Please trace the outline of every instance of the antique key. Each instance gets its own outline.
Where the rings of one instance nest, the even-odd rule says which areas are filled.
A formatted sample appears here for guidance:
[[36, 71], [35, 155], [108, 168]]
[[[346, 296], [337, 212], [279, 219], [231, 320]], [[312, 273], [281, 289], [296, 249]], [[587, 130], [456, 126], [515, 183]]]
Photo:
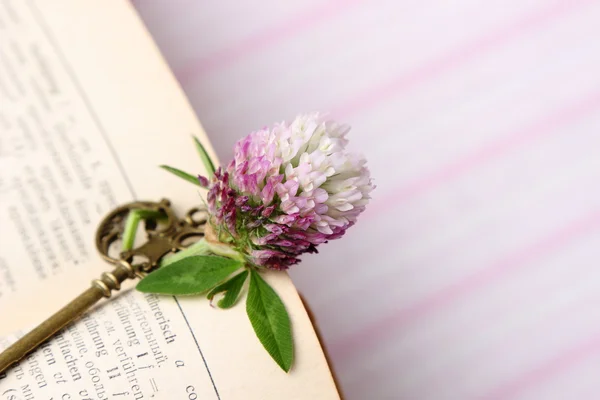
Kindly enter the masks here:
[[[93, 280], [89, 288], [72, 301], [0, 354], [0, 374], [34, 350], [40, 345], [88, 310], [101, 299], [111, 297], [112, 290], [119, 290], [125, 280], [143, 276], [157, 267], [163, 257], [183, 248], [190, 238], [200, 237], [204, 236], [204, 226], [208, 217], [204, 210], [197, 208], [191, 209], [183, 219], [178, 219], [171, 208], [169, 200], [163, 199], [159, 203], [149, 202], [134, 202], [119, 207], [106, 216], [99, 226], [96, 235], [96, 246], [102, 258], [114, 266], [113, 271], [103, 273], [99, 279]], [[111, 254], [113, 245], [120, 240], [127, 217], [132, 210], [145, 210], [157, 212], [162, 216], [160, 220], [150, 219], [146, 220], [145, 227], [148, 239], [144, 244], [137, 248], [121, 252], [116, 256]]]

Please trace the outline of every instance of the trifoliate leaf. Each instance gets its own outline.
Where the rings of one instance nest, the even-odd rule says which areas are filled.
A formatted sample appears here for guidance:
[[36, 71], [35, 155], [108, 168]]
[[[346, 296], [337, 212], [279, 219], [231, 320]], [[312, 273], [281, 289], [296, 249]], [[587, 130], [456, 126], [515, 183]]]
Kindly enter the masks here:
[[224, 280], [234, 272], [244, 266], [241, 262], [228, 258], [216, 256], [190, 256], [160, 268], [151, 273], [140, 281], [137, 286], [137, 290], [147, 293], [151, 293], [175, 295], [190, 295], [202, 293], [212, 288]]
[[246, 308], [247, 314], [255, 332], [258, 338], [265, 348], [275, 361], [284, 371], [289, 372], [292, 364], [294, 355], [292, 334], [289, 316], [282, 301], [273, 289], [260, 277], [259, 273], [255, 271], [251, 271], [249, 290], [247, 299]]
[[206, 150], [200, 141], [197, 137], [193, 137], [197, 150], [202, 161], [208, 174], [209, 178], [213, 176], [215, 172], [215, 169], [214, 164], [211, 159]]
[[185, 180], [198, 186], [202, 186], [197, 176], [195, 176], [175, 168], [165, 165], [161, 165], [160, 167], [165, 170]]
[[224, 292], [224, 297], [217, 302], [218, 307], [224, 309], [232, 307], [235, 304], [241, 290], [248, 275], [248, 271], [243, 271], [243, 272], [235, 276], [229, 280], [215, 287], [208, 293], [207, 298], [210, 300], [212, 300], [216, 294]]

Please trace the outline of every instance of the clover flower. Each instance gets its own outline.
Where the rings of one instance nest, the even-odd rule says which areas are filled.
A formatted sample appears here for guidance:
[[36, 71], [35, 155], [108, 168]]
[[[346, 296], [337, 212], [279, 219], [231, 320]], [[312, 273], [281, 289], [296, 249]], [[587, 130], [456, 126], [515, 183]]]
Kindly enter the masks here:
[[330, 240], [340, 238], [356, 221], [359, 214], [364, 211], [374, 187], [364, 158], [346, 151], [348, 127], [325, 119], [318, 114], [299, 115], [291, 124], [280, 123], [250, 134], [235, 144], [235, 156], [226, 169], [218, 168], [210, 181], [204, 177], [199, 177], [201, 184], [210, 188], [207, 197], [212, 229], [218, 241], [227, 244], [245, 255], [251, 264], [272, 269], [285, 269], [299, 262], [300, 254], [317, 252], [317, 246]]
[[[325, 119], [318, 114], [299, 115], [291, 124], [282, 123], [251, 133], [236, 144], [234, 158], [226, 168], [216, 169], [202, 143], [195, 138], [197, 151], [210, 177], [196, 176], [166, 165], [160, 167], [187, 181], [208, 189], [207, 201], [209, 217], [203, 231], [203, 238], [161, 261], [159, 268], [145, 276], [136, 287], [141, 292], [171, 295], [196, 295], [208, 292], [207, 298], [211, 300], [218, 294], [223, 297], [216, 303], [219, 308], [230, 308], [237, 302], [243, 286], [248, 282], [246, 312], [259, 341], [271, 356], [284, 371], [289, 372], [295, 357], [290, 319], [282, 300], [261, 276], [267, 269], [283, 270], [299, 262], [302, 254], [316, 252], [319, 244], [341, 237], [353, 225], [368, 203], [373, 186], [365, 159], [346, 150], [348, 127]], [[165, 215], [134, 210], [127, 218], [124, 243], [132, 243], [142, 214], [153, 220]]]

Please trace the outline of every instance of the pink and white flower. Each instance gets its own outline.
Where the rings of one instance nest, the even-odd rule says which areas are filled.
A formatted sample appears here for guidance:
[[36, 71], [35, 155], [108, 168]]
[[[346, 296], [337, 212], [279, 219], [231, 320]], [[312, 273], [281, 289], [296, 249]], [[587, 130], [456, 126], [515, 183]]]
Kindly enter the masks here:
[[[299, 256], [306, 252], [316, 252], [316, 246], [327, 241], [341, 237], [350, 226], [354, 225], [359, 214], [364, 211], [374, 187], [364, 158], [346, 151], [348, 127], [325, 119], [318, 114], [299, 115], [290, 125], [283, 123], [250, 134], [236, 144], [234, 158], [225, 170], [218, 169], [209, 185], [208, 202], [211, 221], [220, 241], [229, 244], [246, 255], [251, 264], [274, 269], [284, 269], [299, 262]], [[206, 178], [199, 177], [204, 184]]]

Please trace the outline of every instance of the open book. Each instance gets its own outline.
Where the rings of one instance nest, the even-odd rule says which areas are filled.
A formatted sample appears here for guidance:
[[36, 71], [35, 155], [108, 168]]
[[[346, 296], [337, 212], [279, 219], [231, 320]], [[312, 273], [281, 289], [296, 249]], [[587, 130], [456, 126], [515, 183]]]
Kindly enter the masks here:
[[[115, 206], [135, 199], [157, 201], [164, 197], [170, 198], [179, 214], [200, 203], [201, 193], [158, 169], [158, 164], [170, 164], [203, 174], [201, 163], [197, 160], [190, 135], [198, 136], [210, 151], [210, 145], [184, 96], [128, 1], [29, 0], [25, 1], [0, 1], [0, 346], [0, 350], [87, 288], [91, 280], [110, 267], [96, 255], [93, 240], [97, 223]], [[283, 373], [258, 342], [241, 304], [227, 311], [211, 308], [203, 297], [177, 298], [142, 294], [131, 289], [131, 283], [109, 302], [104, 302], [56, 336], [0, 378], [0, 397], [12, 399], [148, 398], [163, 399], [332, 399], [339, 398], [321, 346], [294, 286], [285, 273], [265, 274], [288, 308], [295, 338], [295, 363], [290, 374]]]

